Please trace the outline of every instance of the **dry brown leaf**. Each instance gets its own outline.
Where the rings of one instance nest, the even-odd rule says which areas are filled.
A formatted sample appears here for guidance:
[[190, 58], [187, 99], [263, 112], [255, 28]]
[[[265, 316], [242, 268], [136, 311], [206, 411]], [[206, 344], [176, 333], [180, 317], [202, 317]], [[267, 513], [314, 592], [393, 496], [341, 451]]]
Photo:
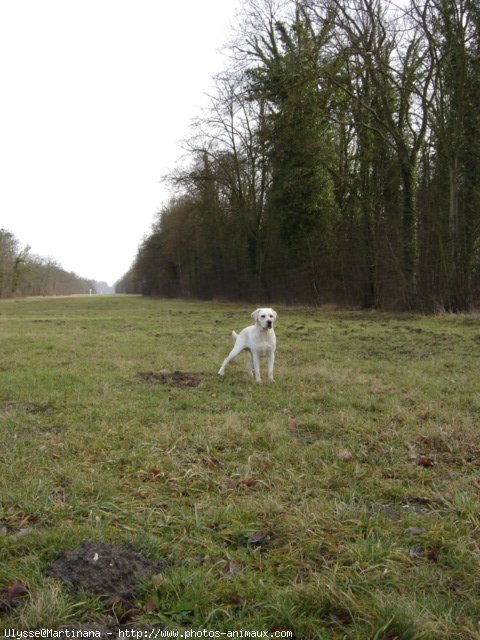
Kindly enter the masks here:
[[422, 455], [418, 457], [417, 461], [417, 465], [427, 468], [431, 467], [435, 465], [435, 461], [431, 458], [427, 456], [423, 455]]
[[298, 423], [294, 418], [290, 417], [289, 416], [288, 423], [288, 427], [292, 430], [296, 430], [298, 427]]

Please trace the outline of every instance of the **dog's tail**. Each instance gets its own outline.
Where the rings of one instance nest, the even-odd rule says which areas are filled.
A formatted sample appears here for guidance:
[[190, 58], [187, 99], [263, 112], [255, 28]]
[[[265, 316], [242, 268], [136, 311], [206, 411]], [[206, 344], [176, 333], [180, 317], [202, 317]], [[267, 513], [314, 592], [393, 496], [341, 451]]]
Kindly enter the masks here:
[[232, 337], [235, 341], [238, 338], [238, 334], [234, 331], [232, 331]]

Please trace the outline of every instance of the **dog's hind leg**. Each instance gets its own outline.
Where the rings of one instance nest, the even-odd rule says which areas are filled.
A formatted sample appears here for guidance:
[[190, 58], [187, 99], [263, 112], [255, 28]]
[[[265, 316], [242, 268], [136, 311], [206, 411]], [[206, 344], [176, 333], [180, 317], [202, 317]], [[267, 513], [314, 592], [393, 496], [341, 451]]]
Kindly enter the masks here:
[[230, 353], [225, 359], [222, 364], [219, 371], [218, 370], [218, 375], [223, 376], [225, 372], [225, 368], [227, 364], [237, 357], [237, 356], [243, 349], [244, 348], [237, 345], [235, 345]]

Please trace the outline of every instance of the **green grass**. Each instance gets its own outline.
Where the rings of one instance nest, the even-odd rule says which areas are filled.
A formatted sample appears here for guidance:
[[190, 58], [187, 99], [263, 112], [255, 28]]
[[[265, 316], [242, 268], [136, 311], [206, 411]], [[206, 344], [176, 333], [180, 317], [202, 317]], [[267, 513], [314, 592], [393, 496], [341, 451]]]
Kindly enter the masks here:
[[[144, 585], [135, 622], [215, 630], [292, 630], [296, 639], [480, 639], [480, 387], [479, 383], [480, 317], [473, 315], [427, 317], [278, 307], [276, 382], [258, 385], [246, 376], [243, 357], [228, 366], [223, 380], [215, 374], [232, 345], [230, 333], [249, 324], [250, 306], [113, 296], [0, 301], [0, 591], [18, 581], [29, 589], [17, 607], [3, 616], [2, 626], [23, 630], [102, 621], [107, 615], [101, 601], [86, 593], [74, 594], [43, 572], [60, 549], [73, 548], [86, 539], [131, 543], [147, 556], [168, 561], [168, 569]], [[185, 370], [202, 378], [197, 388], [145, 383], [138, 371]]]

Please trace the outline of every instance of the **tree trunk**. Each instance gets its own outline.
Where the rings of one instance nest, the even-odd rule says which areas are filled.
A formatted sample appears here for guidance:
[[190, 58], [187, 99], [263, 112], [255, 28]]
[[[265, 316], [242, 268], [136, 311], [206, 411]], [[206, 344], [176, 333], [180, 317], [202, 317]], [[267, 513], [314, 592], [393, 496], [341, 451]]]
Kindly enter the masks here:
[[402, 227], [403, 243], [403, 269], [405, 281], [405, 300], [407, 309], [414, 309], [417, 303], [417, 266], [418, 252], [416, 197], [416, 162], [409, 158], [408, 161], [404, 161], [402, 165], [403, 209], [403, 223]]

